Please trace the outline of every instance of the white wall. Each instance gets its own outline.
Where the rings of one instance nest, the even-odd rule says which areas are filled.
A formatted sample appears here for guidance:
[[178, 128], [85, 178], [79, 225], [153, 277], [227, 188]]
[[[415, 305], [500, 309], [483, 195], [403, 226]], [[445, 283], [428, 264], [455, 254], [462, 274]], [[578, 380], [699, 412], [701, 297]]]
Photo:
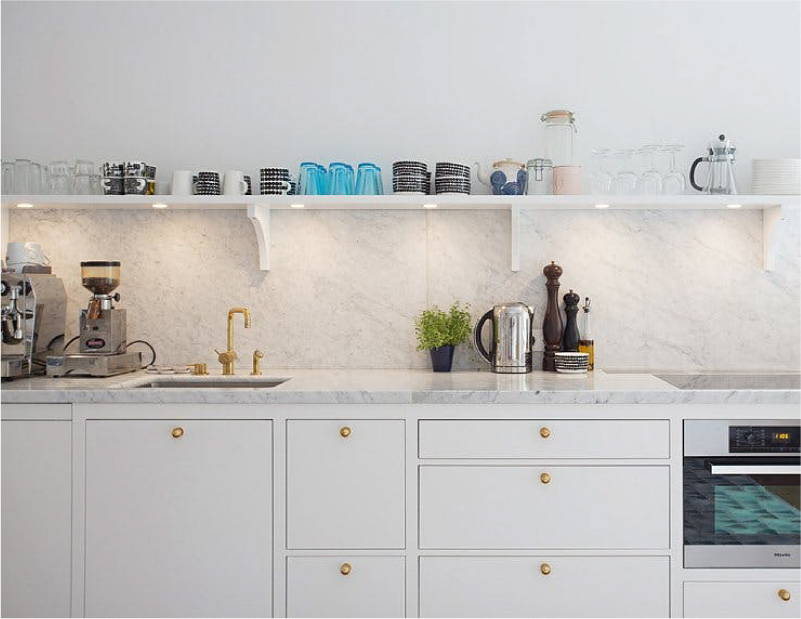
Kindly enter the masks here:
[[542, 155], [540, 113], [556, 107], [569, 107], [580, 114], [577, 146], [580, 161], [588, 165], [590, 148], [638, 146], [647, 141], [671, 139], [686, 142], [685, 162], [702, 154], [707, 140], [723, 131], [739, 146], [739, 178], [747, 190], [751, 157], [798, 157], [800, 92], [799, 3], [759, 1], [745, 2], [320, 2], [2, 2], [2, 158], [143, 158], [157, 165], [164, 180], [175, 167], [256, 168], [272, 164], [296, 165], [301, 160], [374, 160], [387, 167], [395, 158], [490, 160], [506, 156], [524, 158]]
[[[578, 154], [586, 163], [589, 148], [635, 146], [654, 139], [683, 140], [686, 163], [718, 132], [725, 131], [738, 145], [740, 181], [747, 187], [751, 157], [799, 157], [800, 82], [799, 3], [742, 2], [440, 3], [2, 3], [2, 157], [143, 158], [157, 165], [162, 180], [176, 167], [256, 168], [305, 160], [376, 160], [386, 167], [400, 157], [478, 159], [538, 156], [541, 151], [540, 112], [564, 105], [579, 112]], [[258, 272], [254, 231], [241, 212], [168, 211], [164, 212], [12, 211], [10, 241], [41, 241], [67, 286], [71, 335], [87, 296], [79, 281], [80, 259], [120, 259], [123, 263], [122, 306], [128, 308], [130, 336], [152, 340], [165, 363], [216, 362], [211, 347], [224, 345], [225, 309], [244, 304], [254, 309], [253, 328], [236, 334], [241, 359], [261, 347], [270, 367], [427, 367], [426, 354], [416, 351], [411, 319], [425, 306], [467, 300], [477, 317], [496, 302], [519, 299], [545, 309], [543, 265], [554, 259], [566, 269], [561, 285], [593, 298], [599, 366], [609, 368], [799, 368], [801, 289], [799, 212], [791, 212], [779, 232], [776, 272], [761, 269], [761, 216], [759, 212], [559, 211], [526, 213], [521, 232], [521, 272], [510, 272], [508, 212], [274, 212], [272, 271]], [[466, 347], [456, 359], [461, 367], [483, 366]]]

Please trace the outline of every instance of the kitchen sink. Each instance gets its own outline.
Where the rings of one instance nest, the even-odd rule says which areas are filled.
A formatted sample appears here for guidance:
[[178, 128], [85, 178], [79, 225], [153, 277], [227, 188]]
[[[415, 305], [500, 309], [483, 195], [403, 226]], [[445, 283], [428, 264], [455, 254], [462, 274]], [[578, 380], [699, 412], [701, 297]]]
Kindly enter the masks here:
[[146, 382], [134, 385], [130, 388], [152, 388], [161, 389], [165, 388], [180, 389], [264, 389], [273, 388], [286, 382], [289, 378], [273, 378], [233, 379], [212, 378], [178, 379], [169, 377], [151, 379]]

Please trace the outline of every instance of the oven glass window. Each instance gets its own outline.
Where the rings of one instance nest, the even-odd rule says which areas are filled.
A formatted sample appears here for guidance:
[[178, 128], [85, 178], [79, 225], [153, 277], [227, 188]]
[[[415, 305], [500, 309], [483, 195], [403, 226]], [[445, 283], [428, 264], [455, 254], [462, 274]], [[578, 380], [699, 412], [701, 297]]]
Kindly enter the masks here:
[[[801, 539], [801, 497], [798, 474], [712, 474], [711, 460], [703, 458], [684, 458], [684, 529], [685, 545], [797, 545]], [[716, 461], [726, 464], [741, 463], [741, 459]], [[797, 466], [797, 457], [793, 462]]]

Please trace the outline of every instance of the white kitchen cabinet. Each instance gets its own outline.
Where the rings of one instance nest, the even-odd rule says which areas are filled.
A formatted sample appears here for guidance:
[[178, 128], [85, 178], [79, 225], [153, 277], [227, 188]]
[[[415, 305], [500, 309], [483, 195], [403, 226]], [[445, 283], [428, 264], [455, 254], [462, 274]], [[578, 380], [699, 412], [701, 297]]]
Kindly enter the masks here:
[[342, 555], [320, 557], [308, 556], [287, 558], [287, 617], [405, 617], [405, 558], [401, 556], [354, 556]]
[[90, 420], [86, 422], [86, 486], [85, 615], [98, 617], [269, 616], [272, 612], [272, 432], [270, 420]]
[[291, 549], [401, 549], [405, 547], [405, 422], [400, 420], [298, 420], [287, 420], [287, 546]]
[[534, 557], [421, 557], [420, 562], [420, 617], [665, 617], [669, 615], [669, 557], [538, 556]]
[[420, 547], [428, 549], [526, 549], [532, 548], [617, 549], [660, 549], [669, 547], [669, 466], [420, 466]]
[[714, 618], [723, 617], [741, 618], [758, 617], [762, 618], [785, 617], [798, 618], [801, 611], [799, 600], [801, 592], [798, 581], [776, 581], [772, 582], [684, 582], [684, 617]]
[[[71, 422], [63, 420], [2, 420], [2, 617], [70, 617], [71, 555], [71, 473], [71, 453], [72, 445]], [[38, 405], [19, 405], [18, 409], [29, 409], [34, 417]]]
[[583, 420], [544, 419], [539, 420], [420, 420], [419, 425], [419, 454], [421, 458], [493, 458], [502, 459], [525, 458], [669, 458], [669, 420]]

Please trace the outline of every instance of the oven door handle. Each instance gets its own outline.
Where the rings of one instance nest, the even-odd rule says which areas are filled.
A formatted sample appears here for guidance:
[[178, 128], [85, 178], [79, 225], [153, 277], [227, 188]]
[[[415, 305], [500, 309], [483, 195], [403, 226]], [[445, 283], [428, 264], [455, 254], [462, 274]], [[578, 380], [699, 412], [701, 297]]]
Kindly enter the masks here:
[[801, 465], [773, 465], [769, 464], [761, 465], [728, 465], [712, 464], [710, 467], [711, 474], [716, 475], [797, 475], [801, 474]]

